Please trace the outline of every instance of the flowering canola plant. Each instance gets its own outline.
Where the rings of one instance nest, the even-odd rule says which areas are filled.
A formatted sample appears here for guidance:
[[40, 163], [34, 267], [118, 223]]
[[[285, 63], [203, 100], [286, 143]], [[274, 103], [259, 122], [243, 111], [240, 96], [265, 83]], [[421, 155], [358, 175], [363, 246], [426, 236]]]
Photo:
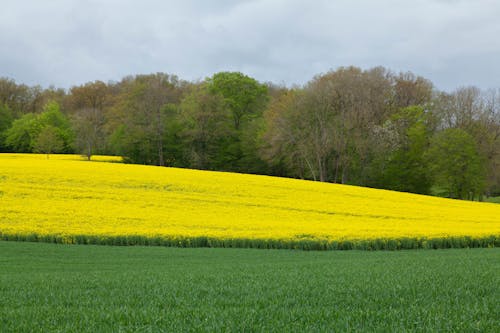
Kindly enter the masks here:
[[89, 162], [77, 155], [52, 155], [47, 159], [45, 155], [27, 154], [0, 154], [0, 239], [28, 240], [73, 243], [118, 244], [124, 245], [151, 244], [174, 246], [209, 246], [323, 249], [387, 249], [433, 247], [500, 246], [500, 205], [456, 200], [352, 186], [264, 176], [114, 163], [108, 161], [120, 162], [120, 158], [98, 157]]

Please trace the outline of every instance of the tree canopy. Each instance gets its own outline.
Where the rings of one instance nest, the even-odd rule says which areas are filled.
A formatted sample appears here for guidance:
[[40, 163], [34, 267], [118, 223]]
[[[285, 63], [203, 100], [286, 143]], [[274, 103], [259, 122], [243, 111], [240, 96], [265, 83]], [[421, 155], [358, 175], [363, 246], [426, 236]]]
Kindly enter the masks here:
[[31, 87], [7, 78], [0, 78], [0, 152], [80, 153], [90, 159], [93, 154], [122, 155], [126, 162], [157, 165], [263, 174], [366, 186], [426, 194], [435, 194], [464, 199], [478, 199], [485, 195], [500, 195], [500, 89], [484, 91], [474, 87], [463, 87], [451, 92], [438, 91], [429, 80], [410, 72], [395, 73], [383, 67], [364, 69], [352, 66], [339, 68], [316, 76], [302, 86], [289, 87], [260, 82], [240, 72], [219, 72], [203, 80], [189, 82], [167, 73], [128, 76], [117, 82], [92, 81], [69, 89]]

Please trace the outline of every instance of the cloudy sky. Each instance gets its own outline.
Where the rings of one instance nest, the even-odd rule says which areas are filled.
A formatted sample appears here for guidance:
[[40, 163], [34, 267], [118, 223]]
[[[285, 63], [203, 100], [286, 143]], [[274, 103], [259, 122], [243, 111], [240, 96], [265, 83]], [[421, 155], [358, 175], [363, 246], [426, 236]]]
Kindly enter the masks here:
[[440, 89], [449, 90], [466, 85], [476, 85], [482, 88], [500, 87], [500, 0], [234, 0], [185, 0], [181, 1], [141, 0], [4, 0], [0, 13], [0, 76], [14, 78], [18, 83], [49, 85], [66, 88], [94, 80], [118, 80], [129, 74], [167, 72], [189, 80], [202, 79], [216, 72], [226, 70], [243, 72], [260, 80], [288, 84], [303, 84], [317, 74], [342, 66], [354, 65], [365, 68], [381, 65], [396, 71], [411, 71], [430, 79]]

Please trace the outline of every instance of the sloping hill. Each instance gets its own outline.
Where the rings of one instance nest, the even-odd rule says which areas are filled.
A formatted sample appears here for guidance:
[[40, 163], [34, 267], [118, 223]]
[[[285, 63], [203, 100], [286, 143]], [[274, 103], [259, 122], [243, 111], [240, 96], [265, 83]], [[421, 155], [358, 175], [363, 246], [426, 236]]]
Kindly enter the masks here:
[[142, 244], [158, 245], [325, 249], [384, 249], [434, 247], [500, 246], [500, 205], [447, 199], [359, 187], [263, 176], [99, 162], [86, 162], [78, 156], [51, 155], [49, 160], [43, 155], [0, 154], [0, 239], [76, 243], [121, 244], [125, 245]]

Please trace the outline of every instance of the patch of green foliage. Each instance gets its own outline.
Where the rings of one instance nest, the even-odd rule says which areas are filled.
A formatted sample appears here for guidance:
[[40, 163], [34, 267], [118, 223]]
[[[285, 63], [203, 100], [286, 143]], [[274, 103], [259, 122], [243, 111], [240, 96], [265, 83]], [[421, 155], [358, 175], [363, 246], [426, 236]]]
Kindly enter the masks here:
[[154, 247], [113, 247], [0, 242], [0, 331], [63, 332], [132, 331], [136, 332], [231, 331], [295, 332], [314, 331], [402, 331], [425, 332], [434, 331], [495, 332], [500, 324], [500, 305], [498, 301], [500, 276], [500, 249], [422, 250], [390, 252], [314, 252], [278, 250], [226, 249], [189, 249]]
[[45, 153], [62, 152], [72, 152], [72, 147], [73, 135], [70, 123], [67, 118], [62, 112], [58, 103], [53, 101], [46, 104], [41, 114], [28, 113], [17, 119], [12, 122], [12, 126], [4, 132], [5, 138], [5, 144], [14, 151], [25, 152], [31, 152], [33, 151]]
[[496, 203], [500, 203], [500, 196], [495, 196], [497, 197], [489, 197], [484, 200], [487, 202]]

